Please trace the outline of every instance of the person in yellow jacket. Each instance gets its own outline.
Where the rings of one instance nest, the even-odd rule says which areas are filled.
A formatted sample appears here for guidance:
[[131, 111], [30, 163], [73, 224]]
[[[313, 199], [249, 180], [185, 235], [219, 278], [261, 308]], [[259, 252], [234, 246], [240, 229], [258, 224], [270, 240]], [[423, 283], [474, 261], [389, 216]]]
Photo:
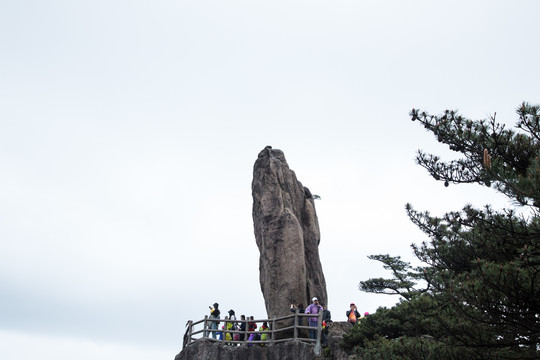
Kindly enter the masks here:
[[[234, 310], [230, 309], [228, 313], [229, 313], [229, 320], [233, 320], [232, 322], [228, 321], [226, 326], [227, 330], [232, 331], [237, 330], [236, 327], [236, 323], [233, 321], [237, 319], [236, 318]], [[227, 332], [225, 338], [227, 340], [233, 340], [233, 333], [231, 333]]]
[[[265, 332], [269, 330], [267, 322], [263, 322], [263, 324], [259, 329], [259, 331], [263, 332], [263, 331]], [[261, 340], [263, 341], [267, 341], [268, 339], [268, 334], [263, 333], [262, 335], [261, 333]], [[263, 343], [262, 345], [264, 345]]]

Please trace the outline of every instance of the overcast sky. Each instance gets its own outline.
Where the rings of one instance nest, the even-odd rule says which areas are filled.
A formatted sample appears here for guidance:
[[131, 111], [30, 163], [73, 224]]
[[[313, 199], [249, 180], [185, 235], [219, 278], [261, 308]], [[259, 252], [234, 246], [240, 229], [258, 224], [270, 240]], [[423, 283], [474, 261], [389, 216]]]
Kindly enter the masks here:
[[321, 230], [320, 255], [328, 286], [329, 307], [335, 320], [343, 320], [351, 300], [363, 312], [394, 304], [398, 298], [359, 292], [358, 281], [386, 274], [380, 265], [367, 259], [368, 254], [391, 253], [413, 262], [410, 244], [428, 239], [406, 219], [404, 204], [437, 214], [460, 209], [467, 203], [513, 206], [491, 189], [462, 186], [443, 187], [413, 162], [418, 148], [452, 156], [407, 115], [413, 106], [437, 114], [447, 109], [459, 109], [464, 116], [478, 120], [496, 112], [498, 120], [513, 125], [516, 119], [515, 110], [522, 101], [540, 103], [539, 1], [238, 1], [2, 0], [0, 6], [0, 356], [4, 360], [38, 358], [46, 360], [172, 359], [180, 351], [185, 322], [206, 316], [210, 303], [219, 302], [222, 309], [262, 318], [266, 316], [258, 278], [258, 251], [253, 233], [251, 185], [253, 165], [260, 150], [269, 145], [282, 150], [299, 180], [322, 198], [316, 202]]

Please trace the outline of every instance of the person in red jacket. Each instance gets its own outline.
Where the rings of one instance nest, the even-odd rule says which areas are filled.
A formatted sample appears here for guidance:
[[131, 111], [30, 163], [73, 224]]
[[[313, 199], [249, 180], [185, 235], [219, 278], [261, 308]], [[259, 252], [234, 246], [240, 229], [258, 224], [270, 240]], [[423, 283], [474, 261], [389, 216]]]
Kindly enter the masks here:
[[[248, 331], [253, 332], [256, 330], [256, 326], [257, 326], [255, 322], [249, 322], [248, 325]], [[248, 341], [254, 341], [258, 340], [256, 336], [258, 334], [254, 334], [254, 333], [249, 335]], [[249, 320], [253, 321], [254, 320], [254, 316], [250, 316]], [[249, 344], [249, 346], [252, 346], [252, 344]]]
[[[255, 322], [249, 322], [248, 325], [248, 331], [255, 331], [257, 326]], [[252, 316], [250, 316], [249, 320], [253, 321], [254, 319], [254, 317]]]

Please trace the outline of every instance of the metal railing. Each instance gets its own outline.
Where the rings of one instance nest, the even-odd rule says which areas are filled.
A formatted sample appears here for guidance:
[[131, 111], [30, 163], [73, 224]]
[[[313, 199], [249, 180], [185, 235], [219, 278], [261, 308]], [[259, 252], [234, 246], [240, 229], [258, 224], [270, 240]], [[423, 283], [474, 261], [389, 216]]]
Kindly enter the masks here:
[[[224, 343], [230, 345], [246, 345], [257, 344], [264, 345], [273, 344], [290, 341], [299, 341], [316, 345], [314, 350], [316, 354], [320, 353], [322, 330], [322, 311], [317, 314], [305, 314], [297, 312], [293, 314], [272, 319], [236, 320], [231, 320], [227, 317], [220, 319], [210, 318], [206, 315], [204, 319], [194, 322], [190, 320], [187, 324], [183, 348], [203, 339]], [[263, 331], [258, 331], [256, 326], [254, 331], [249, 331], [249, 323], [261, 324], [266, 321], [270, 328]], [[301, 319], [314, 318], [317, 317], [317, 327], [299, 325]], [[246, 323], [245, 330], [227, 329], [229, 323], [239, 324]], [[267, 340], [249, 340], [251, 334], [266, 335]], [[307, 330], [307, 334], [314, 334], [311, 332], [316, 332], [315, 338], [301, 336], [303, 332], [300, 330]], [[212, 328], [212, 323], [216, 322], [223, 323], [222, 329], [218, 329]], [[208, 336], [212, 333], [217, 333], [221, 335], [222, 340]], [[234, 340], [234, 334], [243, 335], [243, 340]], [[287, 320], [291, 320], [291, 326], [283, 326]], [[231, 336], [227, 341], [227, 334]], [[201, 326], [202, 324], [202, 329], [196, 329]], [[291, 329], [293, 335], [290, 337]]]

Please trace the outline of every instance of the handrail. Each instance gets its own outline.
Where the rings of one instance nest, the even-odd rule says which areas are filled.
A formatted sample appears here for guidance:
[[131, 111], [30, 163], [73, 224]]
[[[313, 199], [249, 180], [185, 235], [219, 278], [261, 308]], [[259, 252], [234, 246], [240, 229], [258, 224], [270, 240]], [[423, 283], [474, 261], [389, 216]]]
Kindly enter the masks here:
[[[322, 311], [317, 314], [304, 314], [297, 311], [295, 314], [277, 317], [273, 319], [232, 320], [227, 317], [223, 319], [216, 319], [206, 316], [202, 319], [194, 322], [190, 320], [187, 324], [187, 329], [184, 336], [183, 348], [203, 339], [208, 339], [212, 341], [235, 345], [270, 344], [288, 341], [300, 341], [310, 344], [315, 342], [315, 352], [319, 355], [322, 332]], [[228, 330], [226, 324], [232, 322], [236, 324], [243, 323], [254, 323], [256, 324], [266, 322], [271, 325], [266, 331], [248, 331], [248, 326], [243, 330]], [[299, 325], [299, 319], [304, 317], [317, 318], [317, 327]], [[317, 331], [316, 339], [299, 336], [301, 330]], [[293, 337], [288, 337], [279, 339], [275, 339], [275, 334], [280, 333], [293, 330]], [[249, 340], [250, 334], [267, 334], [267, 340]], [[276, 328], [276, 322], [282, 322], [289, 319], [293, 320], [292, 324], [284, 327]], [[210, 327], [213, 322], [225, 322], [221, 329], [214, 329]], [[220, 333], [223, 339], [217, 339], [210, 337], [210, 333]], [[234, 334], [244, 334], [243, 340], [234, 340]], [[195, 330], [195, 326], [203, 323], [203, 328], [199, 330]], [[226, 340], [227, 334], [230, 334], [231, 340]], [[193, 336], [202, 334], [204, 336], [197, 338]]]

